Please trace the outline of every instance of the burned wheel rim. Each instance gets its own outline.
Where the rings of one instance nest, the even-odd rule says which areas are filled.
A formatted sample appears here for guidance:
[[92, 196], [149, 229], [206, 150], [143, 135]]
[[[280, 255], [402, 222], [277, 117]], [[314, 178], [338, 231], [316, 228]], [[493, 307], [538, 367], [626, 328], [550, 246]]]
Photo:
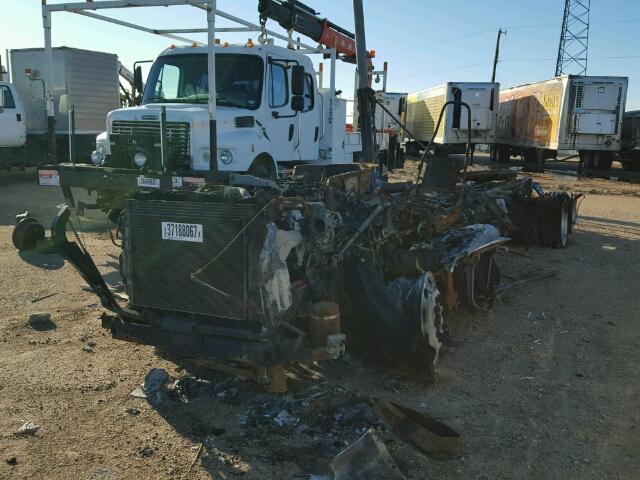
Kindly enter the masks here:
[[437, 362], [440, 349], [442, 345], [441, 340], [444, 334], [443, 325], [443, 310], [440, 298], [440, 293], [435, 278], [431, 272], [427, 272], [420, 277], [417, 283], [419, 290], [419, 313], [420, 327], [423, 338], [429, 345], [433, 351], [433, 358], [428, 360], [435, 366]]
[[561, 248], [566, 246], [567, 239], [569, 232], [569, 215], [571, 215], [568, 205], [568, 201], [562, 201], [562, 209], [560, 217], [559, 234], [559, 243]]

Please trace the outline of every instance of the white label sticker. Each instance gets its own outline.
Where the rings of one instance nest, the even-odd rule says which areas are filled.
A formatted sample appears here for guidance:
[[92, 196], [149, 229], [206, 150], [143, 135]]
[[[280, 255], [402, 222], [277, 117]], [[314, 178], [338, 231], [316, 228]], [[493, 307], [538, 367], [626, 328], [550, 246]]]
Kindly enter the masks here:
[[60, 186], [60, 180], [59, 173], [54, 170], [39, 170], [38, 174], [39, 176], [39, 185], [44, 186]]
[[182, 186], [182, 177], [174, 177], [176, 176], [172, 177], [172, 189], [177, 190], [175, 189], [180, 189]]
[[146, 177], [142, 175], [141, 175], [137, 177], [137, 186], [142, 187], [152, 188], [156, 188], [159, 189], [160, 187], [160, 178], [148, 177]]
[[203, 243], [203, 228], [202, 224], [192, 224], [169, 222], [161, 222], [162, 232], [162, 239], [167, 240], [185, 241]]

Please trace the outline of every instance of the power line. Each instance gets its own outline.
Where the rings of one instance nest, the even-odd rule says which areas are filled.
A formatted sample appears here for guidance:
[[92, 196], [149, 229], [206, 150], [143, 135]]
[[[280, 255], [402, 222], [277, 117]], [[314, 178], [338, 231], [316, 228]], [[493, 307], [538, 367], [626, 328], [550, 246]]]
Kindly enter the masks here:
[[413, 78], [423, 76], [431, 76], [435, 74], [455, 70], [461, 69], [488, 64], [490, 65], [494, 62], [489, 61], [481, 62], [470, 64], [461, 65], [443, 69], [432, 71], [425, 73], [415, 74], [404, 76], [398, 77], [394, 76], [390, 76], [389, 78], [400, 79]]
[[[463, 35], [414, 46], [409, 48], [405, 48], [388, 51], [382, 51], [378, 50], [378, 52], [387, 55], [395, 53], [415, 50], [434, 45], [438, 45], [468, 38], [495, 32], [495, 28], [478, 31]], [[525, 29], [548, 28], [561, 27], [562, 24], [555, 23], [553, 24], [538, 24], [507, 26], [503, 28], [516, 30], [517, 29]], [[591, 21], [590, 24], [632, 23], [640, 23], [640, 19], [616, 19], [614, 20], [609, 20]]]
[[479, 31], [460, 36], [450, 38], [428, 43], [424, 44], [417, 45], [409, 48], [405, 48], [393, 50], [387, 52], [385, 51], [381, 52], [387, 55], [399, 52], [403, 52], [415, 50], [430, 46], [446, 43], [468, 38], [485, 34], [492, 32], [495, 32], [495, 28], [492, 29]]

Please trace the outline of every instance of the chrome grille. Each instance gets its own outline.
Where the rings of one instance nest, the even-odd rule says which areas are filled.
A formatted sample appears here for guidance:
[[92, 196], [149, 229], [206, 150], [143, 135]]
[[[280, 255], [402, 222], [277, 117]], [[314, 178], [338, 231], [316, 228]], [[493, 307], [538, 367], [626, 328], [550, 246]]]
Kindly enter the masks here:
[[[160, 136], [160, 121], [114, 121], [112, 125], [112, 135], [119, 135], [152, 136]], [[189, 136], [189, 123], [183, 122], [167, 122], [166, 127], [167, 137], [178, 137], [185, 138], [188, 142]]]
[[[126, 121], [118, 120], [113, 122], [110, 136], [113, 143], [112, 154], [121, 157], [113, 160], [123, 164], [118, 166], [129, 167], [130, 159], [136, 151], [142, 150], [152, 157], [153, 167], [160, 168], [160, 121]], [[167, 155], [167, 167], [185, 169], [190, 168], [190, 124], [186, 122], [166, 122]]]

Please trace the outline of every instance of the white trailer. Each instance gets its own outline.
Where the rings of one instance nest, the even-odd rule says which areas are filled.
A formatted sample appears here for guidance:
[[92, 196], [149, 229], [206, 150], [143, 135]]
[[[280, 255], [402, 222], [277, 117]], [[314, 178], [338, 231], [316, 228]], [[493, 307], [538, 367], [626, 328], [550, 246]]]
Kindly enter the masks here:
[[[449, 82], [444, 84], [409, 94], [406, 103], [405, 121], [408, 129], [417, 138], [413, 139], [407, 138], [404, 143], [407, 154], [416, 154], [419, 150], [419, 145], [416, 140], [426, 145], [433, 136], [441, 110], [446, 102], [460, 101], [468, 104], [471, 110], [471, 144], [491, 144], [495, 142], [497, 112], [500, 83], [482, 82]], [[446, 109], [440, 126], [434, 140], [437, 151], [446, 152], [457, 152], [467, 143], [469, 125], [466, 109], [462, 108], [458, 110], [452, 106]]]
[[614, 152], [620, 151], [622, 125], [628, 82], [627, 77], [597, 76], [579, 76], [569, 75], [507, 89], [501, 91], [496, 148], [498, 161], [507, 161], [512, 155], [520, 155], [528, 162], [536, 165], [541, 170], [546, 159], [555, 158], [559, 151], [578, 151], [585, 167], [605, 170], [611, 167]]

